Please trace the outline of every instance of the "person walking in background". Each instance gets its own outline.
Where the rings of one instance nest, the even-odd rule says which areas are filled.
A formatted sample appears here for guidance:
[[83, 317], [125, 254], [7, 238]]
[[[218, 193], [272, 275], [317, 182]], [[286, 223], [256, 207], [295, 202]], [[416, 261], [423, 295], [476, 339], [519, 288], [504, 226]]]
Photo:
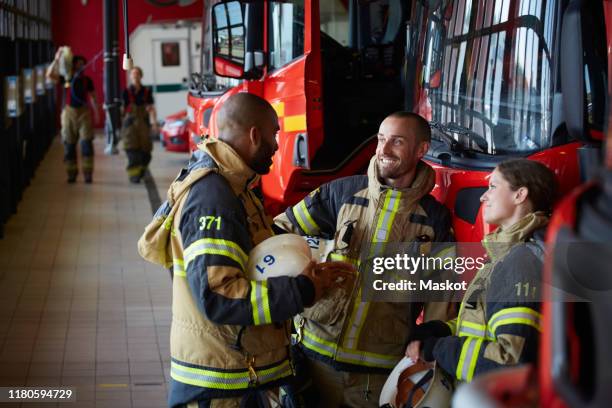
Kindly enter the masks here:
[[[82, 161], [82, 171], [86, 183], [91, 183], [94, 164], [94, 151], [93, 144], [94, 132], [91, 113], [87, 105], [89, 101], [93, 113], [95, 122], [98, 122], [99, 118], [93, 81], [83, 73], [86, 65], [86, 59], [79, 55], [72, 57], [68, 47], [60, 47], [57, 51], [53, 61], [46, 71], [46, 77], [53, 82], [60, 82], [64, 88], [61, 118], [61, 133], [64, 146], [64, 157], [68, 178], [68, 183], [75, 183], [78, 174], [77, 153], [77, 144], [80, 138]], [[62, 57], [64, 68], [61, 76], [58, 70]]]
[[151, 160], [152, 145], [151, 136], [151, 130], [157, 134], [157, 122], [156, 113], [153, 96], [150, 88], [143, 86], [141, 82], [143, 75], [142, 69], [136, 66], [130, 70], [130, 80], [131, 84], [124, 90], [122, 95], [123, 105], [123, 121], [121, 133], [128, 161], [127, 167], [127, 171], [130, 182], [135, 183], [139, 183], [146, 171]]

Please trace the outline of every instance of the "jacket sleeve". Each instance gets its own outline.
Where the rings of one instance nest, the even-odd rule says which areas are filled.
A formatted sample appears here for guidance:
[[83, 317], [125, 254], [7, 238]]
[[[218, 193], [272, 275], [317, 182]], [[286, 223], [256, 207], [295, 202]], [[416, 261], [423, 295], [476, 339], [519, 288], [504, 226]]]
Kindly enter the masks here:
[[[482, 330], [485, 336], [451, 336], [438, 339], [433, 349], [433, 356], [446, 371], [454, 375], [458, 380], [471, 381], [475, 375], [500, 367], [535, 361], [537, 357], [540, 328], [540, 304], [535, 301], [539, 299], [540, 270], [543, 263], [527, 250], [520, 250], [510, 259], [504, 260], [504, 267], [496, 269], [492, 275], [490, 285], [486, 295], [486, 311], [487, 325], [483, 328], [471, 327], [472, 330]], [[462, 331], [460, 326], [457, 330]]]
[[287, 277], [271, 278], [265, 281], [251, 281], [246, 278], [244, 273], [248, 260], [247, 255], [252, 246], [247, 220], [239, 199], [234, 195], [226, 181], [221, 176], [211, 175], [195, 183], [192, 187], [182, 212], [179, 228], [183, 244], [183, 260], [184, 274], [190, 287], [194, 300], [206, 317], [217, 324], [260, 325], [284, 321], [302, 311], [307, 286], [312, 284], [304, 277], [293, 278]]
[[275, 226], [285, 231], [303, 235], [319, 236], [329, 239], [333, 237], [336, 227], [337, 213], [334, 208], [334, 203], [332, 194], [334, 183], [327, 183], [312, 192], [301, 201], [295, 205], [286, 209], [286, 211], [275, 218]]

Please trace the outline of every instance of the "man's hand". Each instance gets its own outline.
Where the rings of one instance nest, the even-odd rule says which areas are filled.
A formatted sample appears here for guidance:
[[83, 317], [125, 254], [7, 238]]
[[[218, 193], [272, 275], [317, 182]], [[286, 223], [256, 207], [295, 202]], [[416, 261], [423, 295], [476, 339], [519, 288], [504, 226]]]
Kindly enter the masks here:
[[323, 297], [330, 289], [345, 286], [355, 278], [356, 271], [352, 264], [342, 262], [324, 262], [316, 265], [314, 261], [311, 261], [301, 274], [309, 278], [315, 289], [315, 294], [313, 304]]

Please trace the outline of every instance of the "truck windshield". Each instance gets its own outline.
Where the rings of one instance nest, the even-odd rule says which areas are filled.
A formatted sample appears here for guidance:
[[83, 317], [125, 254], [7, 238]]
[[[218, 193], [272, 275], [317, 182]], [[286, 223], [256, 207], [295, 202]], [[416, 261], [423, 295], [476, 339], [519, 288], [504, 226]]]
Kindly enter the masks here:
[[484, 2], [475, 2], [471, 0], [418, 1], [415, 15], [419, 29], [417, 78], [419, 83], [416, 99], [416, 111], [431, 121], [434, 129], [454, 138], [462, 148], [488, 154], [522, 154], [547, 148], [553, 143], [551, 129], [553, 106], [554, 78], [552, 54], [560, 17], [558, 2], [541, 0], [492, 0]]

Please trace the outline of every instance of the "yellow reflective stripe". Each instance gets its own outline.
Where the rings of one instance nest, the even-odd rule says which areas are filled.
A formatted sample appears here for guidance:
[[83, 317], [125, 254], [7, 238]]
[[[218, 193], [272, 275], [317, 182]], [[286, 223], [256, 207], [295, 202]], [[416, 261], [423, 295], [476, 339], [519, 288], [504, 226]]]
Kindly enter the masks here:
[[142, 168], [141, 166], [133, 166], [135, 167], [131, 167], [127, 168], [128, 177], [129, 176], [139, 176]]
[[307, 209], [305, 201], [302, 201], [296, 205], [292, 209], [293, 213], [299, 225], [302, 229], [307, 235], [318, 235], [320, 228], [314, 220]]
[[486, 325], [467, 321], [462, 321], [458, 329], [458, 336], [462, 337], [462, 336], [485, 337], [486, 331]]
[[444, 323], [449, 327], [451, 331], [451, 335], [456, 335], [457, 323], [457, 318], [455, 318], [453, 319]]
[[194, 242], [184, 251], [185, 269], [197, 256], [205, 254], [226, 256], [238, 263], [244, 271], [248, 258], [246, 254], [239, 245], [232, 241], [220, 239], [208, 238], [204, 238]]
[[355, 266], [359, 266], [359, 260], [357, 259], [351, 258], [345, 255], [335, 253], [331, 252], [333, 253], [330, 253], [330, 259], [333, 261], [341, 261], [345, 262], [350, 263]]
[[531, 308], [525, 307], [514, 307], [503, 309], [495, 313], [489, 320], [487, 325], [488, 327], [488, 336], [495, 339], [497, 329], [501, 326], [512, 324], [522, 324], [534, 327], [536, 330], [541, 331], [540, 321], [541, 319], [541, 314]]
[[474, 373], [480, 350], [484, 339], [482, 338], [470, 337], [466, 337], [462, 347], [458, 364], [456, 370], [456, 376], [458, 380], [471, 381]]
[[335, 343], [325, 340], [317, 336], [304, 327], [303, 331], [304, 337], [301, 342], [305, 347], [319, 354], [332, 358], [340, 362], [372, 367], [385, 368], [393, 368], [401, 358], [401, 356], [396, 356], [386, 355], [356, 350], [350, 350], [342, 347], [338, 347]]
[[186, 277], [186, 272], [184, 266], [184, 262], [182, 259], [174, 258], [173, 261], [173, 275], [175, 276], [182, 277]]
[[[171, 365], [171, 377], [177, 381], [186, 384], [208, 388], [227, 390], [238, 389], [244, 389], [250, 387], [250, 378], [248, 370], [234, 371], [230, 372], [191, 367], [172, 360]], [[285, 360], [280, 363], [272, 367], [261, 370], [256, 370], [258, 380], [260, 384], [265, 384], [293, 374], [288, 360]]]
[[322, 355], [332, 358], [334, 357], [337, 347], [334, 343], [325, 340], [317, 336], [310, 331], [305, 328], [304, 327], [303, 332], [304, 336], [302, 340], [302, 344], [306, 347]]
[[283, 130], [286, 132], [297, 131], [301, 131], [306, 130], [306, 114], [301, 114], [299, 115], [285, 116], [283, 120]]
[[435, 258], [445, 258], [449, 257], [449, 254], [452, 254], [450, 257], [452, 257], [456, 255], [455, 251], [455, 247], [456, 246], [452, 245], [450, 247], [444, 248], [439, 251], [435, 254], [430, 255], [430, 257]]
[[359, 338], [369, 310], [370, 302], [364, 302], [360, 301], [362, 293], [361, 287], [356, 297], [353, 312], [349, 324], [349, 331], [345, 339], [345, 346], [349, 349], [355, 349], [358, 343]]
[[471, 337], [467, 337], [461, 349], [460, 355], [456, 370], [456, 378], [459, 380], [465, 379], [464, 374], [464, 368], [467, 355], [470, 347], [475, 338]]
[[392, 369], [403, 356], [390, 356], [367, 352], [364, 351], [350, 350], [340, 347], [338, 351], [336, 359], [338, 361], [357, 365], [380, 368]]
[[[387, 190], [383, 206], [378, 217], [377, 226], [372, 239], [372, 246], [370, 250], [370, 255], [373, 256], [380, 253], [388, 239], [396, 215], [398, 210], [401, 197], [401, 192], [393, 190]], [[369, 310], [369, 302], [363, 302], [359, 300], [361, 297], [361, 289], [360, 289], [355, 302], [349, 323], [347, 336], [344, 341], [344, 345], [349, 349], [354, 349], [358, 343], [361, 332]]]
[[269, 301], [267, 283], [266, 281], [251, 281], [251, 293], [250, 298], [252, 307], [253, 319], [255, 325], [269, 324], [272, 323]]

